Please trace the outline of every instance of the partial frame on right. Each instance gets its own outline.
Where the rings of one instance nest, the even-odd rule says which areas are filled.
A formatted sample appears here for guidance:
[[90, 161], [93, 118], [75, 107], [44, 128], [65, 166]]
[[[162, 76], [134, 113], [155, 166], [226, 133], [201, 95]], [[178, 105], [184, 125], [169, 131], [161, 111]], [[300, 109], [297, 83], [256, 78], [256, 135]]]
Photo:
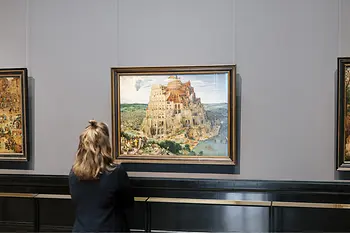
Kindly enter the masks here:
[[338, 57], [338, 66], [337, 105], [337, 136], [336, 134], [337, 142], [336, 165], [337, 171], [350, 171], [350, 57]]

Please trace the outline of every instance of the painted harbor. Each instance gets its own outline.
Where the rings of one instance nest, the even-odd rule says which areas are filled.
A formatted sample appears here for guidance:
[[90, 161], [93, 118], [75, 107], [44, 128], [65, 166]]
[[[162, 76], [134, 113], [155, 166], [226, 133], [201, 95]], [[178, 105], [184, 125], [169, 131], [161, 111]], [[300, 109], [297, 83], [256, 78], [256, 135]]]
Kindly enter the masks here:
[[[126, 154], [145, 155], [153, 155], [158, 154], [162, 155], [166, 154], [173, 155], [194, 155], [217, 156], [228, 156], [228, 111], [227, 104], [224, 103], [220, 104], [203, 104], [210, 121], [220, 123], [220, 128], [217, 135], [202, 141], [198, 141], [196, 146], [192, 150], [188, 150], [188, 144], [183, 144], [175, 142], [167, 143], [174, 146], [170, 146], [161, 139], [147, 139], [150, 147], [155, 149], [147, 149], [147, 145], [144, 150], [132, 152]], [[144, 133], [140, 130], [142, 121], [145, 117], [146, 113], [147, 104], [121, 104], [121, 138], [126, 137], [131, 141], [133, 140], [138, 142], [134, 144], [136, 149], [140, 143], [136, 140]], [[169, 151], [165, 148], [168, 146], [173, 150]]]

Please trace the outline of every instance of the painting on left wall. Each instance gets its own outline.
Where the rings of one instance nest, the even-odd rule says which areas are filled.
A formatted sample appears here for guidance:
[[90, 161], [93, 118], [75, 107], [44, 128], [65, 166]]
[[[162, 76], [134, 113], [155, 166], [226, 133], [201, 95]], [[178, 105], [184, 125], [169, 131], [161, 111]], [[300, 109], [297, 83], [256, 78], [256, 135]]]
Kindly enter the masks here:
[[26, 68], [15, 68], [13, 69], [0, 69], [0, 161], [28, 161], [27, 144], [27, 120], [28, 110], [27, 106], [28, 100], [28, 77]]

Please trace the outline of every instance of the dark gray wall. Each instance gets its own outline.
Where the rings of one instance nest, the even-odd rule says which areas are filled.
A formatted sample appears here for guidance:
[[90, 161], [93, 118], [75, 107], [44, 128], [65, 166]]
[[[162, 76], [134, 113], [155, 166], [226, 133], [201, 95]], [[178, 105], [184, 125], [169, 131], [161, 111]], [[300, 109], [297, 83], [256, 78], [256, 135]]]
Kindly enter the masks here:
[[337, 56], [350, 56], [350, 28], [346, 22], [350, 22], [350, 16], [345, 14], [350, 10], [350, 2], [345, 0], [332, 1], [324, 0], [153, 0], [51, 0], [0, 0], [0, 67], [27, 67], [35, 82], [35, 170], [31, 173], [56, 174], [66, 174], [72, 163], [77, 144], [78, 135], [91, 118], [111, 123], [110, 92], [110, 67], [115, 66], [199, 65], [227, 63], [235, 63], [242, 79], [241, 128], [241, 178], [269, 179], [334, 180], [334, 76]]

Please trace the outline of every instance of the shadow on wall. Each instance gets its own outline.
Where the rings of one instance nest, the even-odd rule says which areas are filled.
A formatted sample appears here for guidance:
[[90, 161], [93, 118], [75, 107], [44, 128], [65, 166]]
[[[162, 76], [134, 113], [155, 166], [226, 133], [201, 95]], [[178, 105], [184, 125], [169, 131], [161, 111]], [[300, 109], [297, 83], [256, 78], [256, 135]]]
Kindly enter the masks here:
[[28, 107], [27, 125], [28, 129], [27, 142], [27, 151], [29, 160], [28, 162], [12, 161], [0, 161], [0, 169], [9, 169], [30, 170], [34, 170], [34, 166], [35, 162], [34, 160], [35, 154], [34, 147], [35, 143], [34, 141], [35, 137], [35, 133], [34, 131], [35, 127], [34, 122], [35, 124], [35, 79], [32, 77], [28, 77], [28, 104], [27, 109]]
[[192, 173], [200, 173], [223, 174], [240, 174], [240, 168], [241, 130], [241, 102], [242, 80], [241, 75], [237, 73], [236, 76], [236, 129], [237, 133], [236, 142], [236, 150], [237, 154], [236, 159], [236, 166], [220, 165], [191, 164], [152, 164], [130, 163], [122, 163], [125, 169], [130, 172], [134, 171], [141, 172], [165, 172]]

